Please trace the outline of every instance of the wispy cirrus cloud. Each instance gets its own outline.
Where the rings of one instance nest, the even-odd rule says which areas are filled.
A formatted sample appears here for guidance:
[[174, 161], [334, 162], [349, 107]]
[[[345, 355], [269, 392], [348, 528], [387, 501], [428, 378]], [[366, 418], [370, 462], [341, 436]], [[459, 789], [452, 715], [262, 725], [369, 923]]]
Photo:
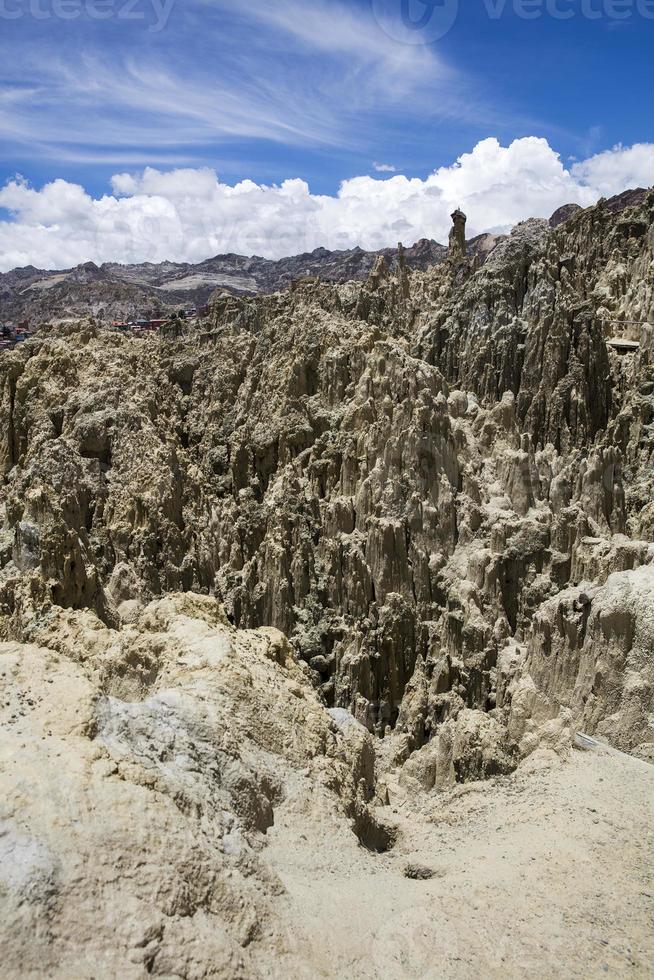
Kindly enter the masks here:
[[56, 55], [42, 58], [35, 53], [33, 70], [38, 82], [29, 93], [14, 91], [5, 109], [0, 102], [0, 130], [6, 139], [29, 140], [35, 137], [42, 143], [85, 143], [90, 146], [120, 143], [125, 145], [182, 146], [224, 138], [255, 138], [288, 142], [310, 142], [331, 141], [337, 137], [338, 129], [335, 118], [319, 114], [297, 94], [288, 101], [283, 112], [265, 94], [245, 81], [239, 88], [204, 75], [199, 69], [192, 77], [183, 77], [171, 67], [127, 56], [117, 65], [105, 56], [89, 54], [76, 62], [74, 74], [65, 59]]
[[[368, 6], [329, 0], [314, 0], [310, 4], [302, 0], [251, 0], [239, 8], [240, 20], [294, 42], [295, 50], [314, 54], [318, 51], [330, 59], [342, 62], [346, 73], [329, 77], [331, 87], [346, 86], [354, 79], [357, 86], [350, 92], [360, 100], [373, 96], [391, 102], [401, 100], [410, 92], [419, 90], [426, 95], [430, 84], [437, 80], [444, 84], [458, 75], [437, 51], [429, 45], [415, 46], [399, 43], [383, 31]], [[235, 8], [231, 0], [199, 0], [210, 10], [222, 17], [229, 17]]]
[[109, 146], [129, 160], [136, 149], [171, 150], [188, 158], [196, 147], [208, 147], [235, 140], [262, 140], [287, 146], [362, 147], [373, 137], [382, 117], [390, 128], [394, 118], [413, 113], [445, 118], [462, 106], [462, 78], [427, 46], [416, 50], [394, 42], [379, 29], [366, 6], [317, 1], [309, 6], [293, 0], [278, 0], [273, 4], [255, 0], [239, 6], [219, 0], [193, 0], [175, 6], [166, 30], [146, 40], [141, 31], [126, 32], [124, 23], [76, 23], [77, 36], [64, 32], [60, 23], [9, 23], [16, 36], [0, 39], [0, 138], [30, 154], [35, 144], [56, 156], [71, 144], [79, 149]]

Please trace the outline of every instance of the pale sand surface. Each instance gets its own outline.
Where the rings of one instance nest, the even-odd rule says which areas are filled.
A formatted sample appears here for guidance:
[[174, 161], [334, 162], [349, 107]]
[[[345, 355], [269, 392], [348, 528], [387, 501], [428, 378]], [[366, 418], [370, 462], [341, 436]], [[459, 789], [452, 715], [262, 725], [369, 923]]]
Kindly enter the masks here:
[[[566, 763], [541, 752], [512, 777], [471, 785], [415, 802], [396, 796], [391, 806], [380, 810], [399, 825], [399, 841], [390, 852], [378, 856], [346, 843], [327, 826], [304, 825], [295, 814], [279, 811], [266, 854], [286, 886], [289, 929], [296, 939], [298, 958], [286, 964], [287, 975], [361, 978], [578, 977], [654, 977], [654, 766], [602, 748], [591, 752], [574, 751]], [[404, 875], [409, 863], [427, 867], [436, 875], [430, 880], [411, 880]]]

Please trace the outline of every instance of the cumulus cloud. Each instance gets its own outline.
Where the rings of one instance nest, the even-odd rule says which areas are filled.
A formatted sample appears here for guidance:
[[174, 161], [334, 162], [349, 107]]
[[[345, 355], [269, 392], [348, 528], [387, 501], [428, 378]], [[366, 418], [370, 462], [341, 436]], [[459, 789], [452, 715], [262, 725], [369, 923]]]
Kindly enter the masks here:
[[376, 172], [383, 173], [395, 173], [397, 168], [394, 165], [385, 163], [373, 162], [373, 168]]
[[576, 180], [594, 187], [603, 197], [614, 195], [627, 188], [638, 187], [648, 187], [654, 183], [654, 144], [640, 144], [626, 148], [620, 145], [595, 155], [584, 161], [576, 163], [571, 170]]
[[654, 184], [654, 144], [641, 144], [630, 148], [618, 147], [580, 162], [568, 170], [546, 140], [529, 136], [504, 147], [493, 137], [482, 141], [450, 166], [437, 169], [424, 180], [397, 174], [385, 178], [361, 176], [344, 181], [335, 196], [312, 194], [307, 182], [294, 178], [272, 186], [245, 180], [233, 186], [225, 183], [209, 168], [162, 171], [150, 167], [139, 173], [119, 173], [111, 179], [111, 194], [93, 199], [81, 186], [59, 179], [37, 190], [18, 177], [0, 189], [0, 206], [9, 212], [8, 220], [0, 222], [0, 270], [31, 264], [46, 268], [60, 268], [89, 260], [130, 262], [171, 260], [196, 262], [216, 254], [230, 252], [276, 258], [311, 250], [317, 247], [378, 249], [403, 240], [407, 245], [423, 237], [446, 241], [452, 209], [462, 207], [469, 216], [469, 234], [506, 230], [527, 217], [547, 217], [560, 205], [573, 202], [588, 206], [602, 196], [618, 193], [630, 186]]

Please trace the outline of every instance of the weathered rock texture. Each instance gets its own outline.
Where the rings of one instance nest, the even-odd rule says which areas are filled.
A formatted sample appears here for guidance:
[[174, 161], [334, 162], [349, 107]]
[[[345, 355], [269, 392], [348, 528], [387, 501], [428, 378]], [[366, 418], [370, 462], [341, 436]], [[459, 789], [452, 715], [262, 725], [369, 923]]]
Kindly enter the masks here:
[[[216, 298], [210, 327], [181, 339], [115, 337], [83, 322], [43, 336], [0, 358], [0, 666], [5, 718], [0, 854], [10, 855], [3, 886], [10, 934], [34, 937], [27, 953], [21, 939], [4, 962], [9, 975], [92, 975], [85, 955], [105, 963], [104, 975], [232, 976], [257, 974], [246, 952], [278, 884], [257, 856], [278, 802], [296, 794], [300, 810], [314, 806], [375, 851], [389, 847], [393, 834], [373, 818], [370, 799], [385, 800], [395, 778], [407, 793], [421, 793], [510, 772], [539, 745], [561, 750], [579, 728], [647, 759], [654, 753], [654, 677], [654, 195], [652, 191], [519, 226], [481, 262], [454, 245], [446, 262], [424, 272], [379, 258], [364, 283], [298, 282], [286, 293], [250, 299]], [[94, 936], [93, 918], [71, 921], [67, 896], [86, 888], [85, 906], [103, 905], [102, 933]], [[387, 775], [375, 785], [373, 740], [366, 731], [386, 737], [376, 751]], [[621, 356], [606, 340], [627, 335], [640, 346]]]
[[358, 726], [339, 727], [325, 710], [282, 634], [266, 628], [251, 634], [230, 627], [215, 600], [187, 594], [169, 597], [145, 607], [134, 624], [113, 632], [90, 613], [53, 610], [33, 624], [33, 644], [0, 643], [0, 881], [2, 969], [3, 977], [250, 977], [258, 974], [258, 957], [281, 961], [294, 942], [273, 911], [285, 890], [260, 853], [279, 804], [296, 807], [315, 821], [328, 821], [368, 847], [382, 831], [367, 811], [374, 784], [374, 756], [370, 735]]
[[[284, 632], [310, 667], [327, 705], [349, 708], [364, 725], [380, 734], [397, 723], [403, 696], [419, 662], [423, 693], [410, 720], [410, 747], [418, 747], [462, 709], [490, 711], [496, 706], [498, 654], [511, 642], [537, 644], [539, 616], [567, 588], [651, 563], [654, 522], [651, 494], [654, 385], [651, 326], [639, 328], [640, 350], [623, 358], [606, 348], [612, 320], [654, 321], [652, 195], [630, 209], [617, 210], [610, 203], [574, 213], [554, 230], [546, 222], [528, 221], [492, 251], [482, 269], [455, 250], [449, 261], [424, 273], [378, 263], [366, 284], [329, 285], [311, 280], [268, 298], [217, 300], [211, 329], [178, 342], [108, 336], [88, 326], [66, 328], [4, 356], [0, 365], [2, 508], [1, 628], [7, 639], [22, 639], [33, 616], [49, 604], [91, 610], [116, 628], [150, 600], [171, 590], [215, 594], [238, 627], [274, 626]], [[631, 739], [652, 740], [641, 728]], [[602, 708], [588, 719], [600, 725]]]

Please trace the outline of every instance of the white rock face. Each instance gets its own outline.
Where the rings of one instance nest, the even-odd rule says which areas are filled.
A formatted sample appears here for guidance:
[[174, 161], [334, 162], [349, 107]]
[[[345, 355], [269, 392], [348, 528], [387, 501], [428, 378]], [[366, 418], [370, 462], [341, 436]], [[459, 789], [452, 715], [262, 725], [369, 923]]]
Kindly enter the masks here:
[[256, 967], [247, 950], [255, 939], [259, 956], [282, 954], [287, 943], [272, 904], [284, 890], [260, 851], [279, 805], [285, 799], [343, 825], [342, 833], [356, 841], [351, 827], [364, 818], [375, 775], [369, 734], [362, 730], [351, 736], [332, 723], [282, 635], [273, 629], [240, 634], [225, 622], [215, 600], [189, 595], [156, 602], [144, 610], [137, 625], [115, 633], [91, 616], [59, 612], [43, 628], [48, 646], [0, 644], [0, 879], [2, 971], [4, 977], [57, 975], [61, 977], [122, 976], [234, 977], [255, 975]]
[[648, 565], [632, 571], [612, 573], [601, 588], [590, 585], [568, 590], [541, 606], [534, 620], [533, 631], [520, 668], [503, 696], [502, 703], [509, 708], [509, 732], [514, 740], [520, 741], [523, 751], [532, 747], [542, 724], [555, 718], [563, 719], [568, 728], [598, 735], [621, 748], [654, 757], [654, 720], [652, 716], [652, 694], [654, 687], [654, 567]]

